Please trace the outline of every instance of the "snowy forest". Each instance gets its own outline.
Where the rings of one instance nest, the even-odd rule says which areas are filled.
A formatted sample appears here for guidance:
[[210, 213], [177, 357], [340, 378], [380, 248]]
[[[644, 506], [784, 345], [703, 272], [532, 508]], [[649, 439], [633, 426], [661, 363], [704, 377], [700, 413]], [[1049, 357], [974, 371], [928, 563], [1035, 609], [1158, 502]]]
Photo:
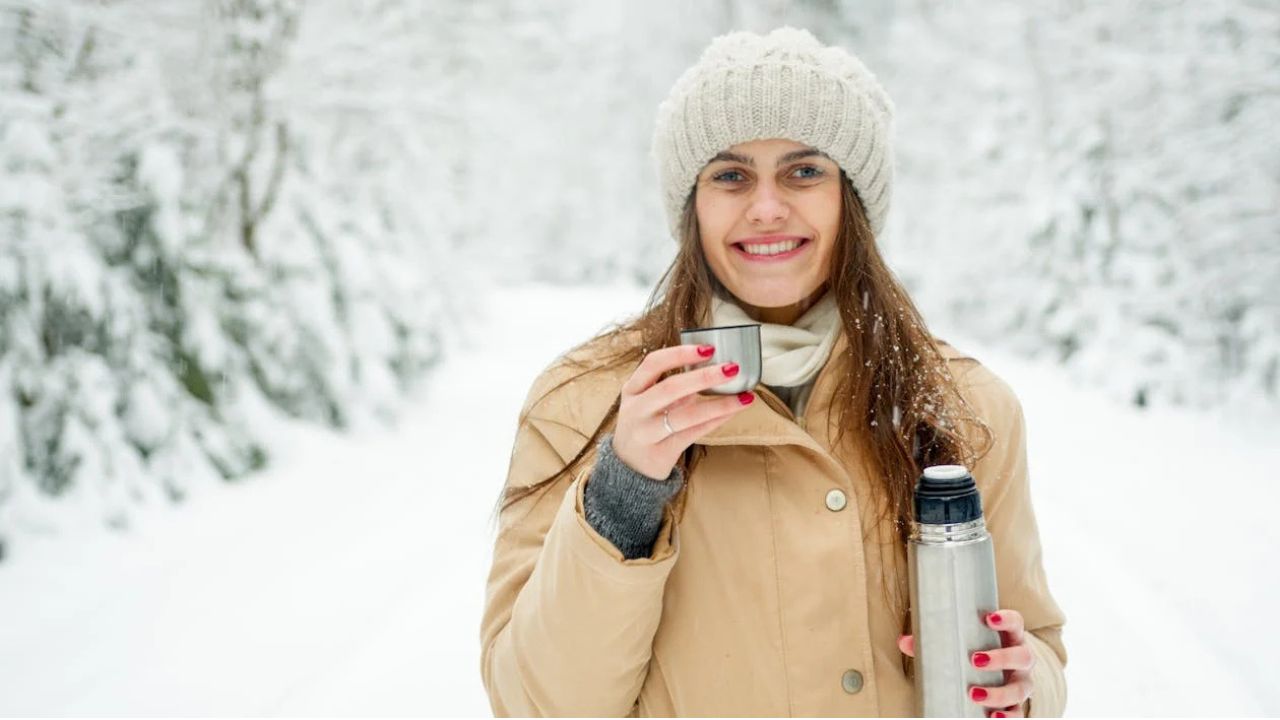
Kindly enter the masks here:
[[24, 537], [91, 523], [127, 529], [135, 507], [176, 503], [205, 487], [249, 478], [274, 458], [263, 424], [279, 416], [335, 428], [394, 422], [405, 401], [486, 317], [491, 289], [527, 281], [652, 286], [672, 257], [648, 146], [657, 103], [713, 36], [731, 29], [799, 25], [856, 53], [880, 77], [896, 103], [897, 188], [882, 247], [929, 320], [1064, 370], [1124, 405], [1280, 416], [1280, 25], [1280, 5], [1269, 0], [992, 2], [779, 0], [688, 3], [417, 0], [0, 0], [0, 559]]

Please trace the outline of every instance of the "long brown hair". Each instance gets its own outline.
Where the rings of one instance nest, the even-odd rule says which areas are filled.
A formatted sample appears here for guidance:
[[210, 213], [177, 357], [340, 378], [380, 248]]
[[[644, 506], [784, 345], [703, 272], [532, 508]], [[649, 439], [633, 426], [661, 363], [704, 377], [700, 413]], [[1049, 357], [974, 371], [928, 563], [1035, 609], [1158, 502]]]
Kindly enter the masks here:
[[[877, 483], [881, 509], [876, 523], [892, 522], [897, 540], [893, 556], [883, 567], [894, 567], [894, 575], [884, 577], [887, 598], [902, 619], [902, 633], [910, 633], [905, 566], [914, 484], [923, 468], [934, 464], [962, 464], [969, 467], [991, 447], [991, 432], [962, 397], [946, 361], [926, 327], [920, 313], [881, 256], [858, 194], [842, 169], [841, 221], [829, 275], [829, 292], [833, 292], [848, 343], [846, 353], [828, 361], [839, 363], [839, 380], [832, 409], [839, 408], [833, 445], [849, 442], [862, 453]], [[559, 383], [529, 405], [529, 411], [559, 388], [589, 373], [638, 363], [649, 350], [679, 344], [679, 329], [703, 324], [714, 293], [728, 293], [710, 271], [701, 247], [695, 204], [696, 186], [684, 202], [678, 254], [657, 284], [640, 316], [607, 329], [565, 354], [564, 363], [583, 371]], [[617, 397], [582, 449], [562, 470], [532, 485], [504, 488], [498, 512], [575, 472], [592, 447], [613, 427], [621, 399]], [[705, 447], [693, 444], [677, 463], [689, 479]], [[980, 453], [962, 428], [976, 426], [985, 438]], [[601, 345], [588, 362], [568, 357], [595, 342]], [[634, 339], [616, 345], [606, 342], [625, 335]], [[524, 424], [528, 411], [518, 421]]]

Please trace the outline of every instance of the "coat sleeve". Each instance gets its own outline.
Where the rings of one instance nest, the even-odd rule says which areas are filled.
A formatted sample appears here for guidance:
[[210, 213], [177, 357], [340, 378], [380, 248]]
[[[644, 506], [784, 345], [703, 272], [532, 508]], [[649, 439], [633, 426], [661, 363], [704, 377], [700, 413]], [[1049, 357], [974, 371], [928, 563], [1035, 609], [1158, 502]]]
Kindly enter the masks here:
[[[595, 458], [590, 459], [571, 479], [564, 477], [500, 512], [481, 630], [482, 680], [496, 716], [621, 716], [632, 712], [647, 672], [654, 637], [661, 614], [664, 585], [678, 554], [673, 516], [667, 507], [651, 556], [629, 559], [588, 524], [583, 513], [583, 489]], [[587, 438], [570, 424], [534, 413], [518, 426], [507, 479], [508, 486], [529, 486], [561, 469], [587, 443]]]
[[974, 395], [978, 400], [976, 409], [992, 429], [994, 443], [988, 453], [976, 462], [972, 473], [981, 491], [987, 527], [992, 537], [996, 562], [1000, 605], [1020, 612], [1024, 618], [1028, 644], [1036, 659], [1032, 672], [1033, 692], [1029, 702], [1028, 717], [1057, 717], [1064, 713], [1067, 698], [1065, 672], [1067, 653], [1062, 638], [1065, 616], [1051, 594], [1043, 564], [1042, 549], [1032, 502], [1028, 472], [1025, 419], [1020, 402], [1006, 382], [983, 368], [980, 372]]

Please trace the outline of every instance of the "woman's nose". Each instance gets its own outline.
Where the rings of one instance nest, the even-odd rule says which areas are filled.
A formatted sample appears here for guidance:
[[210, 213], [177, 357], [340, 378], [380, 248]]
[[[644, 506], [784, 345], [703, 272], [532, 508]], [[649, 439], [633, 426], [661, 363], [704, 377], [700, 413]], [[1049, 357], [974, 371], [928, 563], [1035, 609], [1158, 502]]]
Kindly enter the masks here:
[[747, 213], [747, 219], [754, 224], [772, 224], [786, 219], [789, 211], [786, 203], [775, 187], [766, 183], [761, 183], [754, 192]]

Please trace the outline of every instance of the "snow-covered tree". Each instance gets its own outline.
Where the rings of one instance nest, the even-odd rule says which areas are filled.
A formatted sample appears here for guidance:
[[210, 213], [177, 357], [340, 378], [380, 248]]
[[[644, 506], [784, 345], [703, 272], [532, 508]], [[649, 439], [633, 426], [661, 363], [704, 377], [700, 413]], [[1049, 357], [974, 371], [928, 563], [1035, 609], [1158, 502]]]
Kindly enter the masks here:
[[[428, 170], [444, 150], [425, 142], [406, 112], [378, 113], [405, 93], [431, 87], [431, 77], [391, 53], [368, 60], [360, 45], [326, 31], [334, 26], [360, 27], [362, 42], [397, 33], [407, 3], [327, 5], [329, 29], [305, 22], [303, 5], [283, 0], [240, 0], [199, 4], [63, 2], [6, 4], [0, 29], [0, 162], [0, 221], [5, 226], [0, 258], [0, 539], [25, 531], [48, 531], [66, 523], [103, 522], [125, 527], [133, 504], [181, 498], [218, 479], [236, 479], [269, 461], [270, 448], [256, 438], [270, 416], [263, 408], [334, 425], [392, 414], [402, 393], [436, 361], [449, 328], [447, 297], [467, 285], [467, 274], [450, 267], [449, 227], [420, 205], [431, 186], [448, 183]], [[298, 78], [309, 72], [310, 83], [303, 94]]]
[[900, 187], [889, 244], [891, 256], [933, 316], [1029, 354], [1067, 365], [1079, 378], [1131, 403], [1280, 407], [1280, 246], [1280, 152], [1269, 120], [1280, 112], [1280, 56], [1275, 53], [1280, 7], [1244, 1], [1187, 5], [1158, 1], [1126, 3], [927, 3], [897, 7], [873, 64], [882, 66], [899, 110]]

